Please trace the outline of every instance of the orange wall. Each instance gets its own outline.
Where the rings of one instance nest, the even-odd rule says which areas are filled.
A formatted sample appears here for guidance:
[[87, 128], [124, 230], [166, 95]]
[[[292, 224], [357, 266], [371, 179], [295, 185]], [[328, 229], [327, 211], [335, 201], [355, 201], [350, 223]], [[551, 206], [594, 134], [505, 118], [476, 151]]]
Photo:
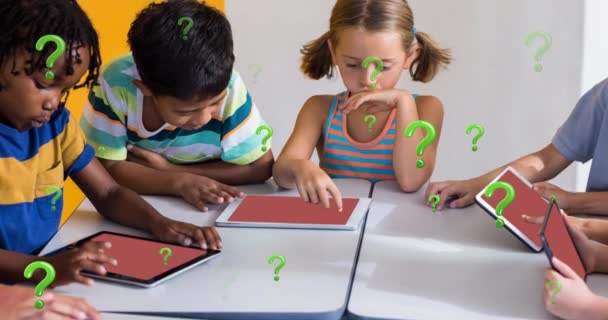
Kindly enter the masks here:
[[[91, 19], [99, 35], [102, 55], [102, 61], [106, 63], [128, 52], [127, 39], [127, 33], [131, 22], [139, 11], [153, 1], [149, 0], [80, 0], [79, 3], [87, 13]], [[73, 182], [70, 178], [65, 184], [64, 195], [64, 207], [61, 224], [65, 221], [84, 199], [84, 195]], [[67, 106], [76, 119], [79, 119], [86, 101], [87, 93], [87, 89], [81, 89], [71, 93]], [[206, 2], [224, 11], [224, 0], [211, 0]]]

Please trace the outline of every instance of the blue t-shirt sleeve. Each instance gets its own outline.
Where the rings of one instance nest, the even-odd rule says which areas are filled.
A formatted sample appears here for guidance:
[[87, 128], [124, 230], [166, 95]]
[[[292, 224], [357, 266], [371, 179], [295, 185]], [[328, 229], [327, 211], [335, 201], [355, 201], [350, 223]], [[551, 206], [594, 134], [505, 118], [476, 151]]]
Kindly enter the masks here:
[[559, 128], [552, 141], [555, 148], [566, 158], [573, 161], [586, 162], [594, 157], [594, 151], [597, 145], [602, 123], [608, 100], [608, 80], [605, 80], [595, 86], [582, 97], [564, 124]]

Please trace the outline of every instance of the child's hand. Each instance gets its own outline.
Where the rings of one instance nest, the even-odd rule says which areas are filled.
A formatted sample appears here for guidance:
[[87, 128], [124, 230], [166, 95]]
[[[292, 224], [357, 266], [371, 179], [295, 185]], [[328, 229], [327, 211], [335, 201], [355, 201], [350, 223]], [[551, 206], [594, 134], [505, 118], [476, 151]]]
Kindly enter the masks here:
[[206, 205], [210, 202], [216, 204], [226, 202], [232, 202], [237, 197], [243, 197], [244, 195], [239, 189], [218, 182], [212, 179], [206, 177], [188, 173], [182, 173], [179, 178], [181, 182], [178, 187], [178, 194], [186, 201], [197, 208], [202, 211], [207, 211], [208, 209]]
[[319, 203], [319, 200], [325, 208], [330, 208], [330, 201], [328, 195], [328, 191], [336, 203], [338, 211], [342, 211], [343, 206], [341, 193], [331, 178], [320, 168], [315, 163], [305, 162], [304, 166], [295, 171], [295, 184], [300, 195], [305, 202]]
[[104, 249], [111, 249], [111, 243], [107, 242], [102, 242], [92, 241], [84, 244], [79, 248], [76, 248], [64, 253], [49, 257], [44, 260], [51, 264], [56, 271], [56, 277], [51, 287], [61, 286], [73, 282], [78, 282], [90, 286], [95, 282], [91, 279], [80, 275], [80, 271], [84, 270], [101, 275], [105, 275], [106, 271], [104, 264], [109, 263], [113, 265], [117, 265], [117, 261], [104, 253]]
[[571, 197], [572, 193], [566, 191], [550, 183], [546, 182], [541, 182], [533, 184], [533, 189], [539, 194], [544, 197], [548, 199], [554, 194], [557, 203], [561, 209], [565, 210], [569, 210], [569, 200]]
[[127, 147], [128, 152], [127, 156], [127, 160], [134, 162], [147, 167], [159, 170], [168, 170], [173, 164], [160, 154], [142, 148], [135, 145], [129, 144]]
[[[553, 257], [552, 262], [554, 266], [558, 269], [559, 273], [550, 268], [545, 271], [544, 281], [544, 298], [546, 310], [558, 317], [562, 319], [591, 319], [591, 304], [595, 297], [583, 280], [568, 266], [555, 257]], [[561, 290], [554, 295], [555, 287], [546, 285], [551, 281], [556, 281], [560, 284]]]
[[475, 180], [465, 180], [463, 181], [453, 181], [433, 182], [429, 184], [425, 192], [424, 198], [427, 203], [427, 205], [432, 206], [434, 202], [428, 201], [429, 196], [436, 194], [440, 196], [440, 201], [435, 209], [442, 210], [448, 203], [450, 208], [460, 208], [465, 207], [473, 203], [475, 195], [484, 188], [483, 186], [478, 184]]
[[185, 246], [189, 246], [193, 243], [198, 243], [202, 249], [209, 249], [220, 250], [222, 247], [221, 239], [215, 227], [201, 227], [188, 223], [181, 222], [166, 218], [164, 218], [153, 225], [152, 233], [161, 240], [171, 242], [178, 243]]
[[372, 114], [383, 111], [389, 111], [400, 105], [415, 107], [415, 102], [412, 96], [408, 91], [399, 89], [386, 89], [388, 90], [366, 91], [358, 93], [348, 98], [346, 102], [337, 108], [346, 114], [363, 106], [366, 114]]
[[[0, 300], [0, 315], [2, 315], [2, 319], [13, 320], [25, 320], [56, 319], [66, 320], [77, 319], [85, 319], [96, 320], [101, 318], [98, 312], [86, 300], [79, 298], [58, 295], [46, 290], [42, 297], [36, 297], [33, 288], [18, 286], [2, 286], [0, 288], [1, 296], [8, 298]], [[34, 302], [39, 299], [43, 300], [45, 304], [44, 309], [39, 310], [34, 307]]]

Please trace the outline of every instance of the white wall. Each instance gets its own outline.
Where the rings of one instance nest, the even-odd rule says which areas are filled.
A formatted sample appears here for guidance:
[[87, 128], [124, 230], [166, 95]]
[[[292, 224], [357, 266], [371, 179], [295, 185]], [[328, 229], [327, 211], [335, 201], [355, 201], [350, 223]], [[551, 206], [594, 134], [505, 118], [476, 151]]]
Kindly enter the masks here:
[[[418, 30], [429, 33], [445, 46], [453, 49], [454, 63], [429, 84], [412, 83], [405, 72], [400, 85], [416, 93], [435, 95], [443, 101], [446, 113], [438, 156], [438, 163], [432, 180], [461, 179], [478, 175], [525, 154], [535, 151], [547, 145], [558, 128], [566, 119], [581, 93], [583, 2], [567, 0], [410, 0]], [[290, 133], [301, 105], [311, 95], [337, 93], [345, 88], [339, 79], [316, 81], [305, 79], [299, 71], [299, 50], [304, 43], [317, 37], [327, 30], [329, 17], [334, 0], [226, 0], [226, 10], [234, 31], [237, 66], [249, 86], [255, 101], [274, 130], [273, 148], [277, 156]], [[540, 39], [528, 48], [524, 43], [527, 36], [532, 31], [547, 31], [553, 36], [553, 45], [542, 60], [544, 70], [538, 73], [534, 71], [534, 55], [541, 44]], [[485, 127], [486, 133], [479, 141], [479, 151], [471, 152], [472, 134], [468, 137], [464, 131], [470, 123], [478, 123]], [[576, 186], [576, 170], [572, 166], [553, 181], [571, 191]]]

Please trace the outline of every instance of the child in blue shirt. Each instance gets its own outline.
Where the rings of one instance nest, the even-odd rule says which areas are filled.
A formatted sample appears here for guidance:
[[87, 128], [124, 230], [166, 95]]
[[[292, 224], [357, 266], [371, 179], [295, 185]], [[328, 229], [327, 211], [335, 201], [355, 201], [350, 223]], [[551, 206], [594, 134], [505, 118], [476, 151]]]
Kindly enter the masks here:
[[[119, 185], [95, 158], [93, 148], [86, 143], [84, 134], [65, 106], [70, 89], [85, 86], [90, 88], [98, 77], [101, 63], [97, 34], [85, 13], [74, 0], [1, 0], [0, 5], [0, 282], [24, 281], [23, 270], [30, 262], [42, 260], [50, 263], [56, 270], [55, 286], [75, 282], [91, 285], [94, 281], [79, 274], [82, 269], [101, 274], [106, 272], [104, 263], [117, 264], [116, 260], [105, 254], [103, 249], [111, 247], [111, 243], [91, 242], [78, 249], [49, 257], [34, 257], [58, 230], [62, 209], [62, 199], [55, 200], [56, 193], [47, 194], [48, 190], [62, 189], [65, 177], [71, 177], [103, 216], [119, 224], [147, 231], [159, 239], [189, 245], [196, 242], [203, 248], [219, 248], [222, 243], [215, 229], [174, 221], [163, 216], [132, 191]], [[48, 41], [40, 51], [36, 50], [36, 41], [49, 33], [64, 40], [65, 50], [49, 69], [46, 63], [58, 46]], [[37, 282], [43, 278], [45, 272], [37, 272], [30, 280]], [[86, 78], [79, 82], [86, 72]]]

